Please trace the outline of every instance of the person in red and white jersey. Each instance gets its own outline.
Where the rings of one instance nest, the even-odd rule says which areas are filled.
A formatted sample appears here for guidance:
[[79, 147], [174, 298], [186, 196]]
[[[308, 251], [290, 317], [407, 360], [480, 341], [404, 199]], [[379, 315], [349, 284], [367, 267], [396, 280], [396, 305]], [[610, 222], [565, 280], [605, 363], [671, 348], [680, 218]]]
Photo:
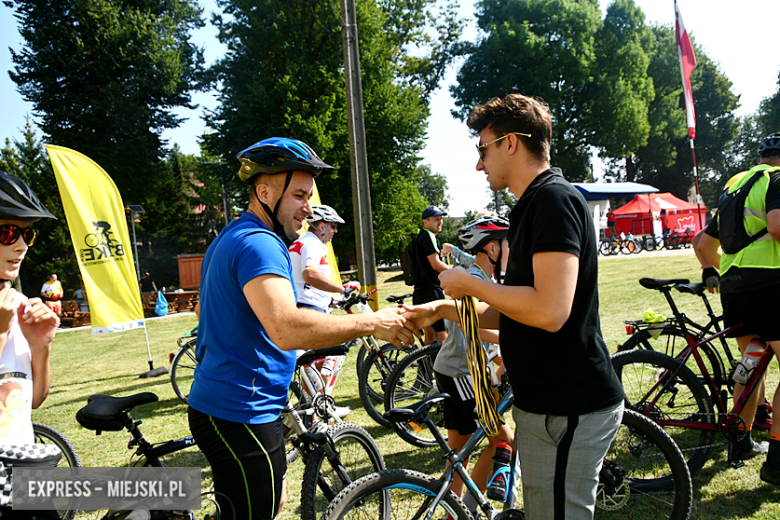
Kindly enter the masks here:
[[[289, 249], [298, 300], [296, 306], [327, 313], [332, 299], [331, 293], [344, 294], [349, 288], [331, 281], [331, 269], [327, 257], [327, 244], [338, 231], [338, 224], [344, 224], [344, 221], [332, 207], [325, 205], [312, 205], [313, 214], [305, 219], [309, 224], [308, 232], [292, 243]], [[338, 360], [338, 356], [330, 356], [325, 359], [320, 371], [327, 388]], [[349, 407], [336, 407], [336, 413], [343, 419], [350, 411]]]

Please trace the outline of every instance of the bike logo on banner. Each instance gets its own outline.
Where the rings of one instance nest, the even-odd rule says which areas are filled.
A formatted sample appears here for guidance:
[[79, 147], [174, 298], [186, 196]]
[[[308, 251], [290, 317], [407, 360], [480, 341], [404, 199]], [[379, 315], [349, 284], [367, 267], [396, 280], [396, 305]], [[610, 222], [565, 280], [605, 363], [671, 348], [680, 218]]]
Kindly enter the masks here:
[[99, 221], [91, 223], [95, 229], [95, 233], [88, 233], [84, 238], [84, 242], [88, 248], [80, 249], [80, 255], [82, 263], [86, 266], [95, 265], [112, 261], [124, 260], [125, 254], [124, 245], [117, 240], [112, 238], [111, 224], [104, 221]]

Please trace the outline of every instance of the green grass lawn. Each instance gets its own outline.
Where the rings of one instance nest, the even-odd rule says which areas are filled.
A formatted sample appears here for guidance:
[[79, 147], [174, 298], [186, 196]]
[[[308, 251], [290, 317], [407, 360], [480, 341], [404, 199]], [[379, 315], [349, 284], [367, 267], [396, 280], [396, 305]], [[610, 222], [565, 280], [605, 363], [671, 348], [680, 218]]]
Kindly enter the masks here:
[[[138, 379], [139, 374], [148, 370], [146, 343], [143, 331], [133, 331], [105, 336], [92, 336], [89, 330], [58, 332], [52, 347], [52, 386], [50, 395], [42, 407], [33, 412], [33, 419], [56, 427], [73, 442], [85, 466], [119, 466], [128, 464], [131, 453], [126, 447], [130, 436], [123, 432], [106, 432], [99, 436], [79, 426], [75, 419], [76, 411], [86, 404], [88, 396], [98, 393], [120, 396], [149, 390], [159, 396], [160, 402], [133, 410], [133, 417], [143, 420], [142, 430], [151, 442], [160, 442], [189, 435], [185, 405], [174, 395], [168, 375], [152, 379]], [[623, 320], [641, 318], [643, 311], [650, 309], [669, 316], [668, 306], [659, 293], [642, 288], [637, 282], [640, 277], [700, 279], [701, 272], [693, 255], [621, 257], [600, 260], [599, 265], [601, 320], [605, 340], [612, 351], [626, 338]], [[725, 450], [718, 450], [713, 458], [694, 480], [695, 498], [693, 517], [701, 519], [780, 519], [780, 491], [761, 482], [758, 475], [763, 458], [747, 461], [744, 468], [730, 469], [725, 460]], [[366, 428], [380, 445], [388, 468], [410, 468], [439, 475], [445, 467], [438, 449], [421, 450], [404, 443], [393, 433], [375, 424], [361, 408], [355, 371], [355, 350], [348, 358], [335, 390], [336, 401], [355, 410], [348, 419]], [[195, 315], [175, 316], [148, 322], [149, 341], [155, 366], [169, 366], [168, 355], [177, 351], [176, 339], [196, 325]], [[302, 462], [296, 461], [288, 470], [288, 501], [282, 515], [284, 519], [299, 518], [300, 486], [303, 474]], [[385, 296], [410, 293], [399, 272], [379, 272], [379, 300], [382, 307], [388, 306]], [[210, 473], [203, 458], [195, 448], [169, 457], [166, 465], [203, 466], [204, 490], [210, 482]], [[696, 296], [675, 294], [675, 299], [685, 313], [696, 319], [704, 316], [703, 307]], [[779, 380], [777, 366], [773, 364], [770, 370], [768, 388], [770, 397]], [[753, 436], [760, 440], [768, 440], [768, 432]], [[85, 513], [81, 518], [97, 518], [97, 513]], [[719, 299], [715, 297], [710, 300], [719, 312]], [[551, 377], [555, 377], [554, 364], [549, 367]]]

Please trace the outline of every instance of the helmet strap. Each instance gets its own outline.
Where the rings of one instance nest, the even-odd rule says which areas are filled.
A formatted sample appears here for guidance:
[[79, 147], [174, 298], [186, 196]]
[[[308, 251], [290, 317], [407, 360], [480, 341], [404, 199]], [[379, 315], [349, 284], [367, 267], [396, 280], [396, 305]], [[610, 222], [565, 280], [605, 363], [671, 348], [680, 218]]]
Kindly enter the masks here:
[[284, 195], [291, 181], [293, 175], [293, 171], [287, 171], [286, 176], [285, 183], [282, 191], [272, 212], [269, 206], [260, 200], [255, 188], [255, 190], [253, 190], [258, 201], [262, 208], [270, 218], [274, 227], [273, 230], [286, 246], [292, 245], [292, 241], [286, 235], [283, 226], [277, 218], [277, 214], [281, 204]]

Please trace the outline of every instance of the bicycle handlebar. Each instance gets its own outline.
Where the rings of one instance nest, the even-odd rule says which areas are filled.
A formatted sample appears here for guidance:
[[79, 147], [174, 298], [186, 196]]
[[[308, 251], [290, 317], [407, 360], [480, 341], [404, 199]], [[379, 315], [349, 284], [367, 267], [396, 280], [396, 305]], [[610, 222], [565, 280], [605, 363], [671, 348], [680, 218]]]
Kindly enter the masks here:
[[373, 300], [369, 297], [378, 291], [376, 287], [370, 291], [360, 294], [353, 292], [354, 289], [345, 292], [345, 298], [341, 300], [333, 300], [330, 307], [338, 308], [346, 311], [358, 303], [366, 303]]

